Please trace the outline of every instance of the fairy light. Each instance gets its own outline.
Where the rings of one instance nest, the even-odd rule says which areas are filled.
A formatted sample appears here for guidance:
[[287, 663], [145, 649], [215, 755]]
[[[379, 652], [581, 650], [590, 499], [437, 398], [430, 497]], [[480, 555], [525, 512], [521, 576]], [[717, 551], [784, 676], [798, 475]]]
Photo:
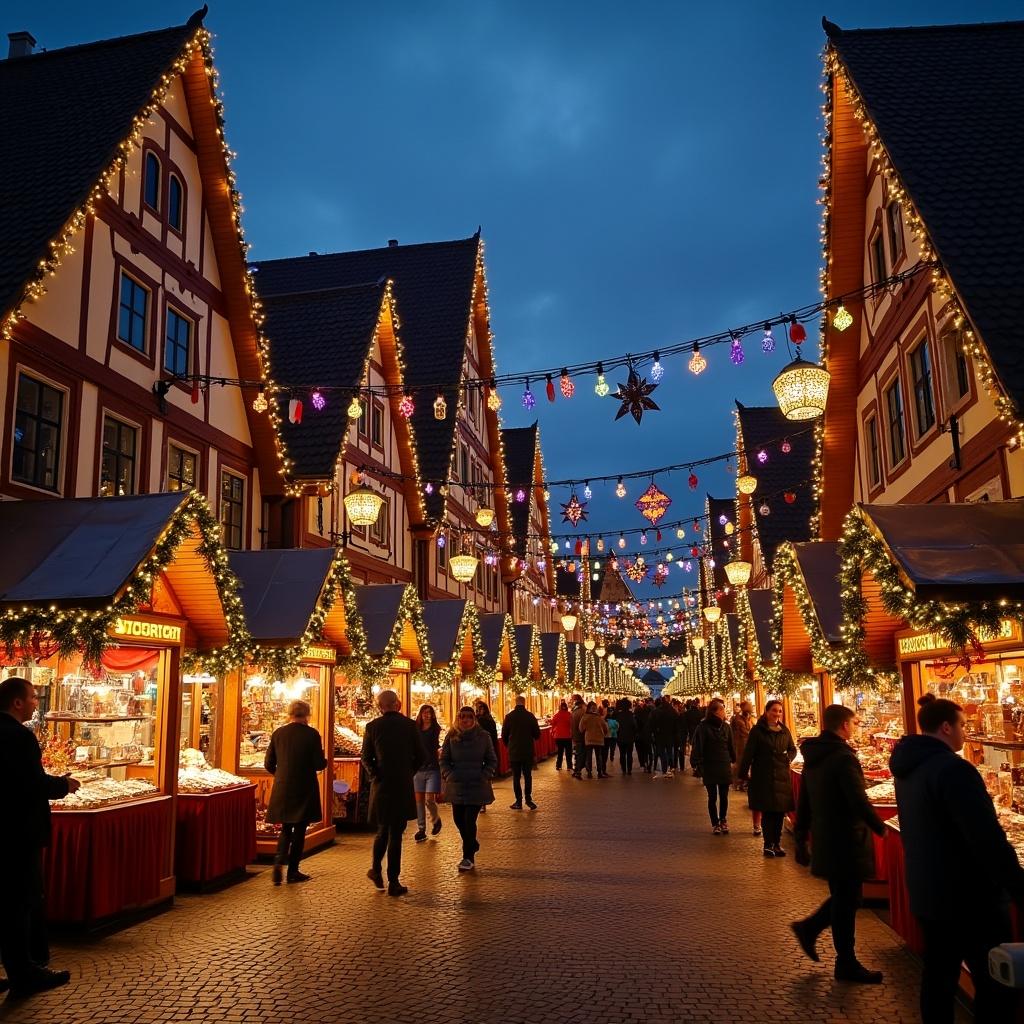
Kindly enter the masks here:
[[699, 343], [695, 341], [693, 344], [692, 355], [689, 361], [688, 368], [695, 376], [699, 376], [707, 367], [707, 361], [701, 353]]

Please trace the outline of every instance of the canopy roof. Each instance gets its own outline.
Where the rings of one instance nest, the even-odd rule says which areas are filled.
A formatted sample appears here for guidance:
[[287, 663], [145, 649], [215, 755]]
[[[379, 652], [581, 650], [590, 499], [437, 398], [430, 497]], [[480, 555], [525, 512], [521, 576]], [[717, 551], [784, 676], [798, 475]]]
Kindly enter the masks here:
[[436, 666], [462, 661], [471, 663], [473, 659], [472, 628], [471, 618], [475, 613], [475, 606], [464, 599], [427, 600], [423, 605], [423, 619], [430, 646], [432, 664]]
[[417, 613], [418, 603], [410, 584], [361, 584], [355, 587], [355, 604], [365, 637], [367, 652], [372, 657], [379, 658], [387, 654], [389, 645], [397, 638], [397, 644], [393, 647], [392, 656], [399, 655], [418, 660], [429, 660], [429, 650], [424, 650], [417, 638], [414, 617]]
[[772, 594], [771, 589], [751, 589], [746, 592], [754, 627], [754, 639], [757, 645], [759, 659], [763, 663], [773, 662], [775, 654], [772, 639], [771, 630], [773, 617]]
[[[487, 668], [506, 673], [514, 673], [516, 653], [511, 642], [511, 617], [506, 613], [487, 613], [480, 616], [480, 625]], [[506, 643], [506, 636], [510, 641]]]

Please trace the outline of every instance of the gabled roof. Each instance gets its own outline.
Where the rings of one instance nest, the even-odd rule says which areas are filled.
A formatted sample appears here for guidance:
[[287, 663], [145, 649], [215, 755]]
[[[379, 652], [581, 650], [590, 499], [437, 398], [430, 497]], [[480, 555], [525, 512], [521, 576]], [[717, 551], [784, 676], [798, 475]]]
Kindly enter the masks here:
[[772, 591], [768, 589], [747, 589], [746, 594], [754, 626], [755, 638], [759, 658], [762, 663], [772, 663], [775, 654], [772, 638], [772, 623], [774, 615], [772, 597]]
[[[496, 671], [501, 670], [501, 661], [502, 649], [507, 629], [511, 638], [511, 620], [506, 612], [484, 614], [480, 616], [480, 627], [487, 668]], [[510, 643], [510, 657], [513, 673], [515, 670], [516, 652], [514, 644]]]
[[1024, 319], [1024, 247], [1024, 184], [1021, 173], [1021, 154], [1024, 150], [1024, 21], [889, 29], [845, 30], [823, 21], [830, 44], [849, 75], [910, 198], [922, 218], [937, 255], [993, 359], [997, 374], [1020, 409], [1024, 407], [1024, 348], [1020, 345], [1020, 326]]
[[[356, 607], [361, 620], [369, 653], [375, 657], [383, 654], [399, 623], [401, 604], [407, 584], [373, 584], [371, 585], [360, 585], [355, 588]], [[429, 652], [421, 652], [425, 657]]]
[[519, 624], [514, 626], [513, 632], [518, 674], [524, 677], [532, 677], [533, 663], [533, 655], [535, 646], [539, 646], [536, 639], [536, 627], [532, 624]]
[[231, 551], [228, 557], [230, 568], [238, 578], [247, 627], [254, 640], [264, 643], [294, 643], [303, 637], [316, 608], [336, 556], [335, 548], [273, 549], [254, 551]]
[[[515, 551], [521, 558], [526, 555], [534, 480], [536, 453], [538, 438], [538, 425], [536, 421], [528, 427], [502, 429], [501, 433], [505, 454], [506, 482]], [[514, 495], [520, 488], [527, 493], [527, 501], [515, 502]]]
[[194, 15], [187, 25], [0, 60], [0, 121], [3, 125], [4, 139], [0, 152], [0, 318], [19, 304], [39, 262], [49, 254], [49, 243], [60, 234], [66, 222], [85, 203], [100, 178], [116, 158], [136, 116], [149, 104], [163, 74], [173, 65], [202, 22]]
[[602, 562], [597, 572], [598, 580], [591, 580], [591, 599], [595, 602], [600, 601], [611, 604], [634, 600], [634, 595], [625, 577], [617, 570], [611, 569], [611, 562], [616, 557], [610, 553]]
[[[747, 471], [758, 480], [757, 490], [750, 498], [764, 565], [770, 568], [779, 545], [785, 541], [800, 542], [811, 540], [810, 521], [814, 511], [812, 486], [815, 445], [813, 429], [787, 419], [778, 407], [748, 407], [736, 401], [740, 433], [739, 443], [746, 452]], [[788, 438], [791, 448], [788, 454], [782, 453], [778, 446], [782, 438]], [[769, 457], [763, 464], [757, 461], [756, 454], [763, 447]], [[786, 502], [784, 496], [787, 491], [792, 491], [796, 499], [792, 504]], [[762, 515], [759, 508], [766, 503], [769, 509], [769, 515]]]
[[[412, 420], [421, 478], [429, 482], [449, 479], [465, 351], [481, 242], [479, 232], [467, 239], [263, 261], [255, 264], [257, 289], [264, 300], [276, 295], [356, 285], [385, 278], [393, 280], [397, 306], [401, 314], [401, 338], [405, 369], [404, 384], [416, 391]], [[435, 519], [442, 515], [445, 500], [438, 487], [426, 499], [428, 514]], [[439, 389], [447, 401], [447, 416], [441, 421], [433, 416], [433, 399]]]
[[660, 686], [665, 686], [665, 677], [660, 673], [652, 669], [648, 669], [639, 680], [649, 687], [653, 685]]
[[273, 380], [311, 382], [323, 387], [347, 390], [325, 392], [326, 404], [322, 411], [315, 411], [307, 394], [297, 395], [304, 403], [302, 423], [292, 424], [288, 417], [288, 394], [280, 399], [281, 434], [288, 456], [294, 464], [290, 475], [295, 479], [331, 480], [349, 429], [347, 410], [351, 396], [348, 391], [362, 384], [387, 286], [385, 280], [374, 283], [267, 297], [263, 301], [265, 316], [264, 333], [269, 340], [270, 374]]
[[556, 678], [558, 670], [559, 653], [564, 643], [564, 634], [552, 632], [548, 633], [540, 633], [541, 663], [542, 675], [547, 678]]
[[462, 648], [460, 631], [463, 624], [468, 602], [464, 599], [440, 599], [423, 602], [423, 616], [426, 633], [430, 646], [431, 660], [434, 665], [447, 665], [453, 660], [458, 661]]
[[836, 645], [842, 641], [842, 628], [843, 613], [839, 579], [841, 563], [836, 542], [815, 541], [793, 545], [793, 549], [816, 616], [825, 639]]

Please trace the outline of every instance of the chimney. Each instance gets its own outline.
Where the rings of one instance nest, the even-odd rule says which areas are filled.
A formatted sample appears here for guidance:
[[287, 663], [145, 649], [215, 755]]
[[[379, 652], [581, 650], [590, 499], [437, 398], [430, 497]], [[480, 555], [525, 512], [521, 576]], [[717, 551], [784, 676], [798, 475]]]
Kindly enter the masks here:
[[32, 55], [37, 40], [27, 31], [8, 33], [9, 45], [8, 59]]
[[318, 256], [318, 252], [312, 250], [308, 252], [308, 256], [311, 257]]
[[388, 239], [388, 247], [397, 247], [399, 243], [398, 244], [398, 239]]

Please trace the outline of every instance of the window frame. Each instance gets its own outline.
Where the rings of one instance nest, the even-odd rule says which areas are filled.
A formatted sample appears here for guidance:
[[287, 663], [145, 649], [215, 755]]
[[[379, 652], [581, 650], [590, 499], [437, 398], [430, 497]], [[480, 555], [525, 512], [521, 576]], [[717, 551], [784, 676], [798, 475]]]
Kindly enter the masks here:
[[[141, 197], [143, 209], [149, 210], [157, 216], [162, 218], [163, 178], [164, 167], [162, 158], [153, 147], [145, 147], [143, 154], [143, 167]], [[149, 202], [150, 166], [150, 161], [154, 161], [157, 167], [156, 184], [156, 204]]]
[[369, 526], [367, 533], [367, 537], [370, 542], [381, 548], [390, 548], [390, 520], [391, 502], [387, 496], [381, 495], [383, 503], [377, 518], [374, 523]]
[[[18, 366], [14, 371], [14, 385], [12, 389], [12, 410], [11, 455], [9, 465], [10, 480], [14, 484], [50, 495], [63, 495], [63, 483], [61, 476], [65, 469], [67, 422], [71, 397], [69, 389]], [[57, 423], [57, 440], [55, 461], [52, 472], [53, 487], [37, 482], [38, 472], [32, 480], [15, 475], [15, 456], [19, 445], [16, 433], [20, 413], [19, 398], [23, 377], [37, 385], [39, 389], [36, 412], [33, 418], [37, 420], [36, 434], [38, 438], [38, 422], [44, 422], [52, 426], [52, 421], [43, 421], [41, 416], [44, 393], [44, 389], [50, 389], [60, 395], [60, 419]], [[34, 456], [38, 461], [38, 454], [34, 451]]]
[[[189, 376], [193, 371], [195, 364], [195, 354], [194, 350], [196, 343], [198, 324], [196, 317], [187, 313], [171, 302], [166, 303], [164, 318], [163, 343], [162, 356], [160, 364], [161, 372], [169, 374], [174, 377], [179, 385], [185, 388], [185, 383], [180, 378]], [[169, 342], [169, 329], [172, 315], [187, 324], [189, 329], [187, 351], [186, 367], [183, 374], [168, 367], [167, 361]]]
[[[892, 200], [886, 206], [884, 212], [887, 240], [890, 251], [890, 258], [893, 269], [906, 255], [906, 245], [905, 234], [902, 216], [902, 210], [898, 201]], [[895, 222], [892, 216], [895, 210]]]
[[865, 417], [864, 425], [867, 479], [869, 493], [879, 489], [884, 484], [883, 465], [884, 458], [879, 433], [879, 417], [877, 411], [873, 410], [870, 414]]
[[[141, 493], [139, 482], [140, 463], [142, 459], [142, 430], [140, 425], [116, 415], [104, 407], [100, 421], [100, 440], [98, 466], [98, 477], [97, 496], [102, 497], [116, 497], [137, 495]], [[106, 429], [108, 420], [118, 425], [118, 442], [120, 446], [123, 429], [129, 431], [134, 437], [133, 453], [130, 457], [131, 467], [131, 489], [122, 495], [116, 493], [107, 495], [103, 494], [104, 465], [108, 449], [106, 441]], [[119, 449], [113, 452], [116, 461], [115, 466], [119, 470], [121, 461], [128, 458]], [[115, 473], [112, 478], [115, 482], [119, 480], [119, 474]]]
[[[907, 363], [913, 399], [914, 413], [914, 426], [915, 441], [919, 442], [936, 428], [938, 420], [933, 361], [928, 349], [929, 339], [927, 333], [907, 352]], [[930, 422], [921, 426], [922, 398], [927, 411], [930, 415]], [[923, 350], [923, 376], [919, 379], [917, 363]], [[922, 379], [927, 384], [927, 394], [921, 394]]]
[[165, 445], [166, 457], [166, 464], [163, 478], [164, 490], [168, 492], [180, 492], [183, 488], [172, 488], [170, 485], [172, 477], [171, 471], [172, 459], [172, 452], [176, 451], [184, 455], [190, 456], [194, 461], [195, 466], [194, 481], [191, 489], [202, 491], [201, 484], [201, 458], [200, 453], [186, 446], [172, 438], [168, 438]]
[[[868, 261], [872, 284], [879, 285], [888, 277], [883, 227], [879, 225], [870, 236], [868, 246]], [[881, 267], [877, 264], [880, 257]]]
[[[245, 550], [246, 532], [245, 528], [247, 487], [247, 480], [242, 474], [222, 465], [220, 469], [220, 477], [218, 483], [218, 518], [222, 531], [222, 542], [227, 550]], [[225, 480], [231, 480], [233, 484], [239, 484], [240, 495], [236, 503], [234, 496], [225, 497]], [[237, 505], [239, 515], [237, 526], [233, 521], [229, 523], [224, 519], [225, 507], [233, 508]], [[232, 543], [233, 537], [229, 536], [228, 530], [238, 530], [238, 545]]]
[[[944, 410], [946, 416], [956, 413], [972, 402], [975, 396], [974, 379], [969, 354], [963, 350], [964, 333], [962, 328], [950, 326], [938, 333], [938, 345], [942, 360], [941, 377], [943, 386]], [[966, 389], [960, 394], [960, 368], [962, 364]]]
[[383, 403], [374, 398], [370, 404], [369, 429], [370, 433], [369, 436], [371, 445], [376, 448], [382, 451], [384, 450], [384, 410]]
[[[883, 406], [885, 415], [887, 440], [886, 455], [890, 471], [895, 470], [907, 461], [909, 453], [909, 447], [906, 432], [906, 413], [901, 384], [901, 376], [898, 372], [883, 390]], [[899, 435], [901, 451], [900, 457], [896, 460], [893, 448], [893, 442], [896, 436], [892, 416], [892, 404], [889, 397], [893, 394], [897, 396], [899, 407]]]
[[[184, 229], [186, 202], [186, 192], [184, 183], [179, 173], [175, 170], [169, 170], [167, 177], [167, 187], [166, 222], [169, 229], [179, 236], [184, 236]], [[172, 205], [174, 193], [173, 188], [175, 183], [178, 188], [178, 220], [176, 224], [172, 219]]]
[[[137, 356], [148, 359], [150, 352], [150, 326], [151, 304], [153, 297], [153, 290], [123, 266], [119, 266], [117, 274], [117, 308], [114, 319], [114, 339], [118, 344]], [[143, 346], [140, 348], [121, 335], [121, 310], [129, 309], [129, 316], [134, 318], [140, 316], [133, 306], [125, 307], [123, 294], [125, 282], [129, 282], [145, 296], [145, 307], [141, 316], [142, 324]]]

